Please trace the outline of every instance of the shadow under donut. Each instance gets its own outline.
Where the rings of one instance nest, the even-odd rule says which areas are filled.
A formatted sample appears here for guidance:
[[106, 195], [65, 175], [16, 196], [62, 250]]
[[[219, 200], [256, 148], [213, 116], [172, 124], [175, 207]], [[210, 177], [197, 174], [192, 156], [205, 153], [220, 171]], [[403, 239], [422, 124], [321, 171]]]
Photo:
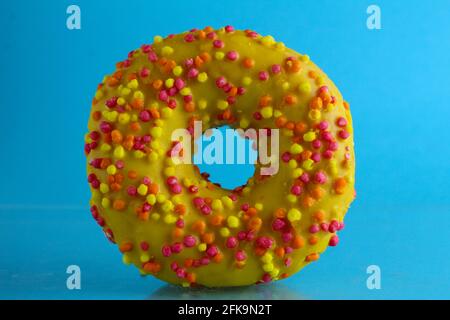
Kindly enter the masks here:
[[148, 297], [149, 300], [171, 300], [175, 299], [186, 300], [308, 300], [307, 297], [281, 284], [264, 284], [242, 287], [206, 288], [208, 287], [186, 288], [167, 284], [157, 290]]

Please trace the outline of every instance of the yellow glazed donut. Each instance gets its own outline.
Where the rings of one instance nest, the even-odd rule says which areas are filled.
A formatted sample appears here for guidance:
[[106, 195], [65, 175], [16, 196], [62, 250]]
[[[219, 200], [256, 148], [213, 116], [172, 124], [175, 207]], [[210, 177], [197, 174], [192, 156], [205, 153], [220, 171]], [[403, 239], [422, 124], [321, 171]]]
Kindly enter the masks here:
[[[85, 142], [88, 176], [92, 197], [90, 202], [92, 215], [110, 240], [118, 245], [126, 264], [133, 264], [145, 275], [150, 274], [165, 281], [185, 286], [201, 285], [210, 287], [237, 286], [274, 281], [288, 277], [319, 258], [324, 249], [338, 244], [337, 232], [343, 228], [343, 218], [354, 197], [354, 155], [351, 117], [349, 107], [334, 84], [308, 57], [285, 47], [283, 43], [249, 30], [239, 31], [227, 26], [217, 30], [207, 27], [164, 38], [156, 36], [153, 43], [130, 52], [126, 60], [117, 63], [115, 72], [105, 77], [97, 89], [92, 105]], [[203, 130], [228, 125], [235, 129], [263, 129], [268, 140], [279, 137], [279, 168], [267, 176], [261, 173], [262, 164], [256, 164], [255, 175], [243, 186], [230, 191], [212, 183], [194, 165], [175, 162], [173, 149], [180, 146], [180, 141], [172, 141], [172, 133], [179, 128], [192, 132], [195, 121], [201, 121]]]

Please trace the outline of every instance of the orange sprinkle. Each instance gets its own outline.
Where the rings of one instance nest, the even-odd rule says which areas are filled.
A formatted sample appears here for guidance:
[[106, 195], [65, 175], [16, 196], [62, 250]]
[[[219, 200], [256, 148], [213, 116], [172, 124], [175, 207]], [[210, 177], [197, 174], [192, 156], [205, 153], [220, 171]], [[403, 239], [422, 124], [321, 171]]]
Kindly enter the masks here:
[[314, 218], [317, 222], [323, 222], [325, 218], [325, 212], [323, 210], [319, 210], [315, 212], [313, 216]]
[[113, 142], [117, 144], [120, 144], [122, 141], [122, 135], [119, 130], [116, 129], [111, 132], [111, 137]]
[[222, 223], [224, 219], [225, 218], [221, 215], [218, 214], [216, 215], [211, 216], [210, 221], [210, 223], [214, 226], [220, 226]]
[[131, 251], [133, 248], [133, 244], [131, 242], [125, 241], [127, 242], [122, 242], [120, 246], [119, 247], [120, 252], [124, 253], [127, 252]]
[[347, 183], [345, 179], [346, 178], [337, 178], [334, 184], [334, 189], [337, 194], [342, 194], [346, 191], [345, 190]]
[[156, 182], [152, 182], [148, 187], [148, 189], [149, 193], [153, 194], [157, 194], [159, 191], [159, 186]]
[[179, 214], [180, 215], [184, 215], [186, 212], [186, 208], [184, 204], [177, 204], [174, 209], [175, 213]]
[[279, 257], [281, 258], [282, 257], [285, 255], [285, 249], [282, 247], [277, 247], [275, 250], [275, 254]]
[[187, 258], [186, 260], [185, 258], [184, 265], [187, 269], [188, 268], [192, 266], [193, 264], [193, 259], [191, 258]]
[[286, 210], [283, 208], [279, 208], [275, 210], [275, 217], [278, 218], [285, 218], [286, 216]]
[[140, 122], [133, 122], [131, 123], [130, 124], [130, 129], [133, 131], [138, 131], [142, 128], [141, 127], [139, 123]]
[[320, 257], [318, 253], [313, 253], [309, 255], [305, 258], [305, 261], [310, 262], [317, 261], [319, 258]]
[[293, 95], [286, 95], [284, 99], [284, 102], [288, 105], [293, 105], [297, 103], [297, 97]]
[[136, 179], [138, 174], [137, 173], [137, 172], [133, 170], [129, 170], [128, 173], [128, 178], [131, 179]]
[[292, 241], [292, 246], [294, 249], [298, 249], [303, 247], [304, 245], [304, 240], [302, 236], [298, 235], [296, 235]]
[[249, 58], [245, 58], [243, 61], [243, 66], [248, 69], [252, 68], [253, 67], [255, 63], [253, 59]]
[[207, 244], [212, 244], [214, 242], [215, 238], [215, 237], [214, 233], [210, 232], [208, 233], [204, 233], [201, 237], [202, 241]]
[[261, 228], [262, 222], [261, 218], [257, 217], [252, 217], [248, 223], [248, 228], [252, 230], [259, 230]]
[[217, 263], [221, 262], [223, 258], [223, 254], [220, 252], [219, 252], [213, 257], [213, 261]]
[[202, 220], [196, 220], [192, 225], [192, 230], [196, 231], [200, 234], [203, 234], [205, 232], [206, 226], [205, 222]]
[[139, 110], [143, 108], [144, 106], [144, 100], [140, 98], [136, 98], [132, 100], [131, 105], [134, 109]]
[[315, 202], [315, 199], [309, 196], [304, 196], [302, 200], [302, 203], [303, 207], [308, 208], [312, 206]]
[[184, 110], [187, 112], [194, 112], [195, 110], [195, 105], [193, 101], [189, 101], [189, 102], [184, 103]]
[[96, 111], [92, 113], [92, 117], [94, 121], [99, 121], [101, 118], [101, 113], [100, 111]]
[[154, 80], [152, 84], [153, 88], [157, 90], [161, 88], [163, 84], [162, 80], [158, 79], [156, 80]]
[[261, 97], [259, 101], [259, 106], [263, 107], [268, 106], [270, 105], [272, 101], [272, 97], [269, 95], [265, 95]]
[[325, 194], [325, 190], [319, 186], [317, 186], [313, 188], [311, 192], [312, 197], [317, 200], [321, 199], [324, 195]]
[[287, 118], [285, 116], [281, 116], [277, 118], [276, 119], [275, 123], [278, 128], [282, 128], [286, 123], [287, 122]]
[[314, 97], [310, 102], [309, 107], [312, 109], [321, 109], [323, 106], [323, 102], [321, 98], [319, 97]]
[[312, 235], [310, 236], [308, 241], [310, 245], [314, 245], [317, 244], [318, 240], [318, 237], [314, 235]]
[[184, 235], [184, 230], [181, 228], [174, 228], [174, 230], [172, 232], [172, 237], [175, 238], [175, 239], [180, 238]]

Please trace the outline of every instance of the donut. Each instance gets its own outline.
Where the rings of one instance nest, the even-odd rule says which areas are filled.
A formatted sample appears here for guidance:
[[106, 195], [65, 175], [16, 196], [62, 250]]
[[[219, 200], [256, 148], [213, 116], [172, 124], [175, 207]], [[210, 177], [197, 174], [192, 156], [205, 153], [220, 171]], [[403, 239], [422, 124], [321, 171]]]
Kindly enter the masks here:
[[[108, 239], [117, 245], [124, 263], [135, 265], [142, 275], [152, 275], [166, 282], [183, 286], [227, 287], [265, 283], [287, 278], [318, 259], [328, 246], [336, 246], [339, 241], [337, 233], [344, 228], [343, 218], [355, 196], [354, 183], [355, 166], [352, 121], [348, 103], [344, 101], [338, 89], [322, 70], [311, 61], [308, 55], [295, 52], [270, 36], [263, 36], [251, 30], [238, 30], [227, 26], [219, 29], [208, 27], [165, 37], [155, 36], [152, 44], [145, 44], [129, 53], [126, 59], [117, 63], [114, 73], [105, 76], [95, 92], [90, 113], [84, 148], [87, 159], [87, 179], [91, 190], [90, 211]], [[263, 130], [268, 140], [278, 135], [277, 172], [262, 173], [262, 163], [255, 164], [255, 173], [244, 185], [229, 191], [208, 180], [208, 176], [201, 173], [196, 165], [174, 162], [174, 148], [181, 156], [180, 141], [172, 141], [172, 132], [181, 128], [191, 133], [196, 120], [202, 122], [202, 132], [225, 125], [237, 130]]]

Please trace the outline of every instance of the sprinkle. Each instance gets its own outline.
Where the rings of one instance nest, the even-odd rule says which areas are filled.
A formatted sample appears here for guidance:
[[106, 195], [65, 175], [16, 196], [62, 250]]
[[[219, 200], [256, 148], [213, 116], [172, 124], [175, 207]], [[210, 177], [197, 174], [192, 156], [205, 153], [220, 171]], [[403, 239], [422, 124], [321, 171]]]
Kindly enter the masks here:
[[239, 227], [240, 221], [239, 223], [239, 218], [238, 218], [235, 216], [229, 216], [227, 219], [227, 223], [230, 228], [235, 228]]
[[301, 212], [297, 209], [295, 208], [291, 208], [288, 212], [287, 217], [289, 221], [293, 222], [298, 221], [300, 220], [302, 216]]
[[226, 56], [228, 60], [233, 61], [237, 60], [239, 58], [239, 54], [235, 51], [230, 51], [228, 52], [227, 52]]

